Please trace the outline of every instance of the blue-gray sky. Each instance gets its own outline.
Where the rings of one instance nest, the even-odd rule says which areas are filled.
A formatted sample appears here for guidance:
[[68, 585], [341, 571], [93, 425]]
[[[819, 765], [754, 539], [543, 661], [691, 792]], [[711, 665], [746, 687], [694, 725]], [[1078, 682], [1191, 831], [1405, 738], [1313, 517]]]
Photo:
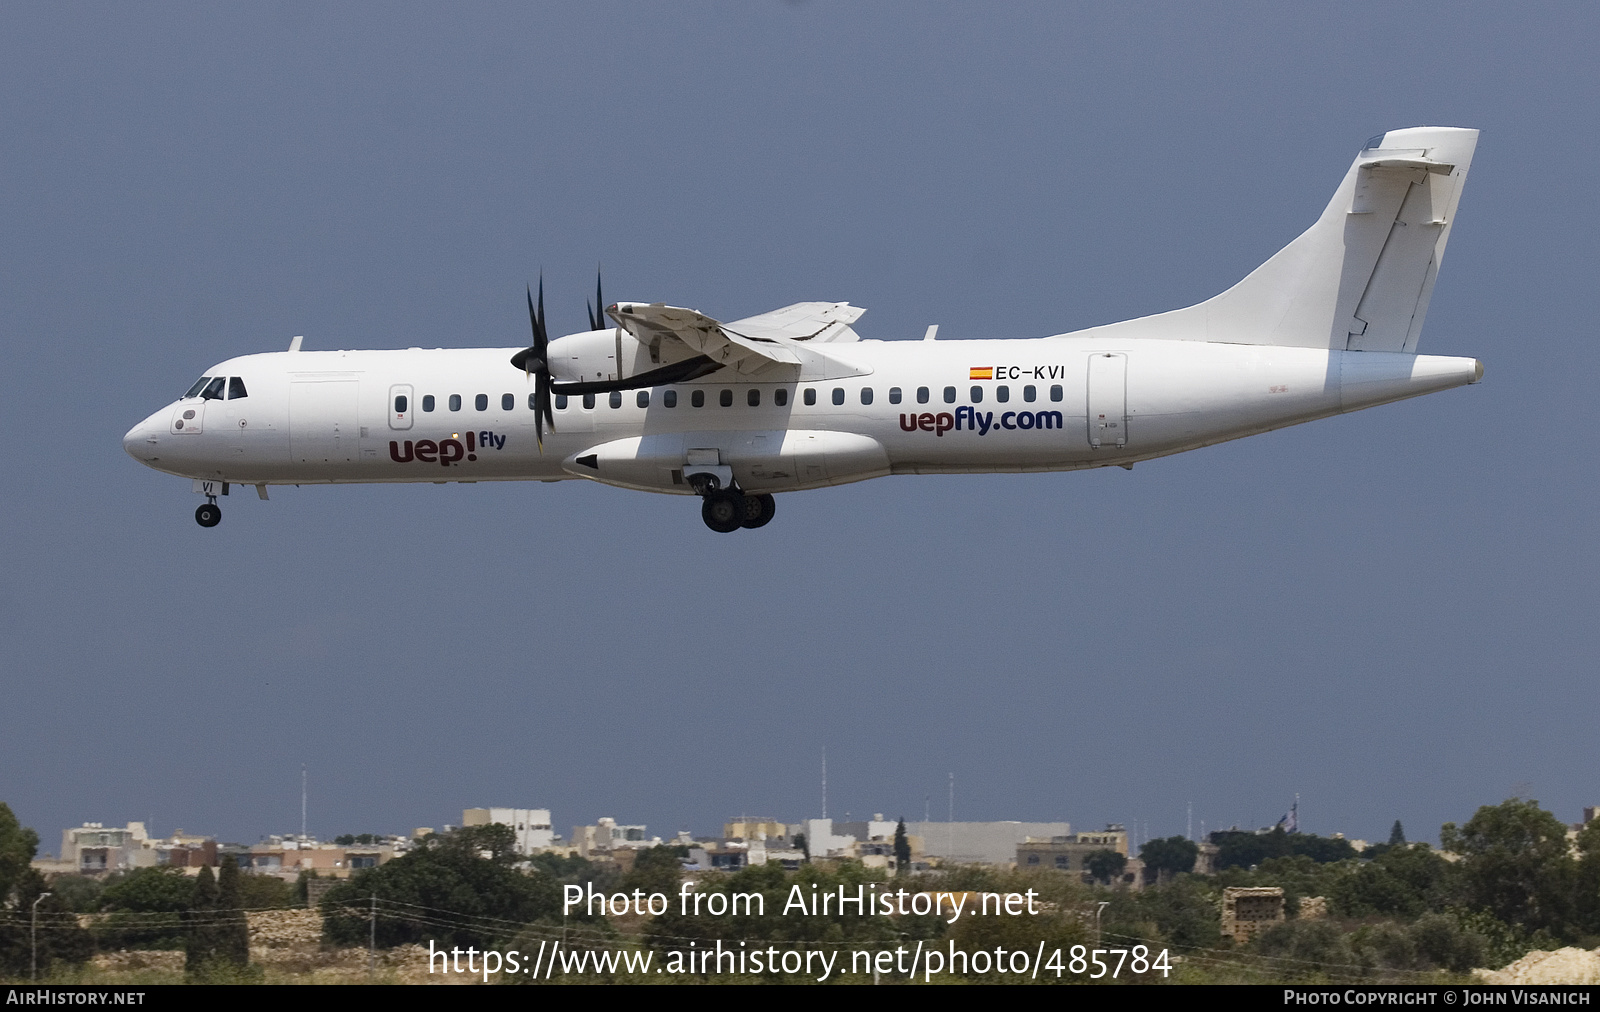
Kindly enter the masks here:
[[[1232, 824], [1268, 825], [1300, 794], [1303, 829], [1380, 838], [1398, 817], [1417, 838], [1519, 792], [1570, 820], [1600, 799], [1596, 754], [1596, 412], [1596, 11], [1589, 5], [811, 4], [220, 5], [8, 4], [0, 9], [0, 412], [9, 440], [0, 600], [0, 796], [53, 847], [62, 826], [134, 819], [246, 841], [298, 828], [300, 764], [310, 767], [312, 832], [389, 832], [456, 821], [467, 805], [550, 806], [559, 829], [601, 817], [706, 833], [734, 814], [816, 816], [820, 749], [828, 747], [830, 815], [942, 816], [953, 771], [957, 818], [1133, 822], [1155, 836]], [[1081, 474], [896, 478], [784, 497], [771, 527], [726, 537], [705, 530], [694, 502], [585, 484], [313, 487], [228, 499], [220, 528], [198, 529], [188, 482], [143, 469], [121, 452], [120, 435], [216, 361], [305, 339], [307, 348], [518, 345], [527, 337], [521, 287], [542, 268], [554, 330], [578, 330], [600, 261], [608, 299], [662, 300], [728, 319], [816, 298], [868, 307], [856, 329], [872, 338], [1036, 337], [1194, 303], [1232, 284], [1315, 219], [1365, 137], [1420, 123], [1483, 129], [1421, 350], [1484, 359], [1483, 384], [1142, 465]]]

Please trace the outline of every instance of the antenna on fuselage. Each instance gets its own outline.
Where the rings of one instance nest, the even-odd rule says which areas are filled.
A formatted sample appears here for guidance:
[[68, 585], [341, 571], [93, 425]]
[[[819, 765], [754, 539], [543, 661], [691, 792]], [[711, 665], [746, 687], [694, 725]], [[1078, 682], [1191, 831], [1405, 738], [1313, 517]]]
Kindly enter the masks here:
[[290, 352], [300, 352], [304, 338], [303, 335], [292, 337], [288, 350]]

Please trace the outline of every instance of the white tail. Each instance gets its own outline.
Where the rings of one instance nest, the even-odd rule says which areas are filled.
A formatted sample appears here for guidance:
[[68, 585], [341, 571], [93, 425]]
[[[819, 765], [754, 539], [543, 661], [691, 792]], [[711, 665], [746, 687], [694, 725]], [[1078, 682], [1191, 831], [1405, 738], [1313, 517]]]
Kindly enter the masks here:
[[1476, 129], [1420, 127], [1393, 131], [1370, 140], [1354, 161], [1329, 205], [1314, 225], [1232, 288], [1199, 305], [1076, 333], [1070, 336], [1183, 340], [1244, 344], [1414, 353], [1478, 136]]

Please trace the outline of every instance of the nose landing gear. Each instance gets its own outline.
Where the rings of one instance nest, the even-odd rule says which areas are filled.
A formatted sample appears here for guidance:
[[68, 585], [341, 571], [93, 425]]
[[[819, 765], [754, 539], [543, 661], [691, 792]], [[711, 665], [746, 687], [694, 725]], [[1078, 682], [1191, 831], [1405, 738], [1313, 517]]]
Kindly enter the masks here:
[[721, 533], [730, 533], [741, 528], [756, 529], [770, 522], [775, 514], [775, 498], [769, 494], [746, 495], [735, 489], [717, 489], [709, 491], [703, 496], [702, 519], [711, 530]]
[[207, 528], [214, 527], [220, 522], [221, 516], [220, 508], [213, 499], [198, 507], [195, 512], [196, 522], [201, 526]]

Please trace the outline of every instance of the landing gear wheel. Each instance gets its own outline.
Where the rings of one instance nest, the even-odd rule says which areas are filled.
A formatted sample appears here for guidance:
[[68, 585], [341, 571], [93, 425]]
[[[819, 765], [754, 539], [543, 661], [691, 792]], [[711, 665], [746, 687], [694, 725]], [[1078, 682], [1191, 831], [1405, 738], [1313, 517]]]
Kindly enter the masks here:
[[741, 525], [747, 529], [756, 529], [764, 526], [772, 520], [775, 514], [775, 499], [770, 493], [744, 496], [745, 510]]
[[728, 490], [719, 490], [705, 496], [702, 505], [702, 517], [707, 526], [714, 531], [721, 533], [730, 533], [739, 529], [747, 512], [746, 497], [736, 492]]
[[221, 516], [220, 507], [214, 503], [207, 503], [199, 506], [195, 512], [195, 520], [201, 527], [210, 528], [215, 526], [220, 522]]

